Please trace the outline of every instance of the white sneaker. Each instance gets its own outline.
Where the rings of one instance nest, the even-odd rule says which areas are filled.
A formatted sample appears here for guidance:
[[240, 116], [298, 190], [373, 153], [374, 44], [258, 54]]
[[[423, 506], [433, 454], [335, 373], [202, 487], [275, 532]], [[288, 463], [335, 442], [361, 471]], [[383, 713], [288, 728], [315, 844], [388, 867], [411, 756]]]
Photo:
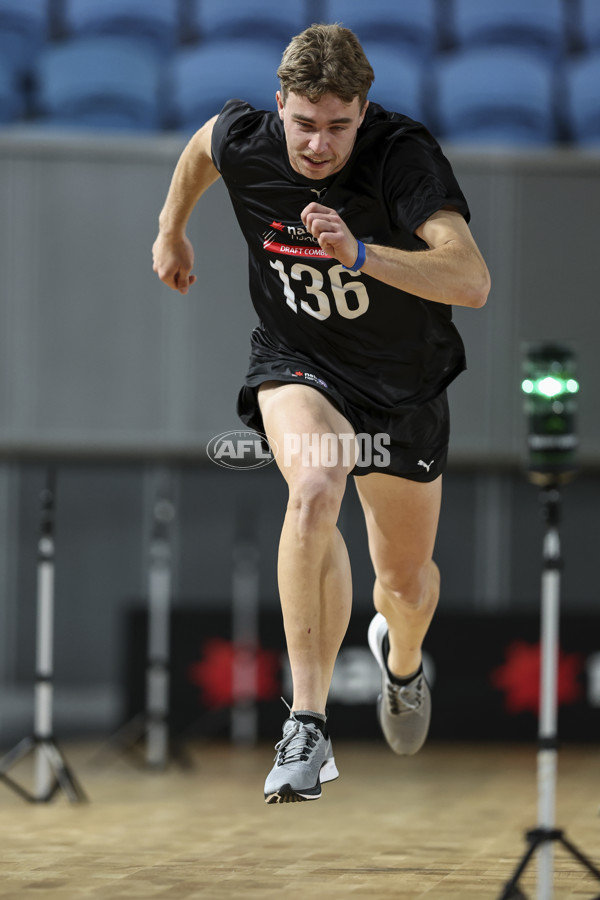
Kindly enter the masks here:
[[391, 749], [399, 755], [414, 755], [421, 749], [427, 737], [431, 714], [431, 696], [428, 684], [422, 672], [406, 685], [397, 685], [390, 681], [384, 656], [383, 643], [388, 631], [387, 621], [381, 613], [377, 613], [369, 625], [368, 640], [369, 646], [382, 672], [382, 692], [378, 698], [378, 718], [384, 736]]
[[321, 784], [336, 779], [339, 775], [335, 762], [330, 738], [326, 738], [316, 724], [300, 722], [291, 711], [290, 717], [283, 724], [283, 739], [276, 744], [275, 765], [267, 777], [264, 789], [265, 801], [270, 804], [302, 801], [318, 799], [321, 795]]

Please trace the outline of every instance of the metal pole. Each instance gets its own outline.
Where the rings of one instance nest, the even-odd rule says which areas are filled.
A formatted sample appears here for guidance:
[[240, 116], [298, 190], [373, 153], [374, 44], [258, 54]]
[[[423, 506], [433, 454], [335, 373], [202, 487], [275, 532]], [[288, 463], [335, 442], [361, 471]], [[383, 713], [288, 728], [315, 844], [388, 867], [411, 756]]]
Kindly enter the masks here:
[[257, 742], [258, 722], [256, 701], [258, 692], [258, 667], [257, 652], [259, 641], [259, 552], [254, 533], [256, 518], [254, 511], [242, 505], [238, 512], [238, 528], [245, 533], [238, 535], [233, 548], [232, 589], [232, 635], [233, 649], [231, 736], [233, 744], [253, 744]]
[[[547, 527], [543, 545], [543, 566], [541, 590], [541, 629], [540, 690], [537, 769], [538, 805], [538, 826], [526, 832], [528, 846], [509, 881], [505, 885], [499, 900], [509, 900], [525, 896], [518, 887], [519, 879], [534, 856], [537, 863], [537, 900], [553, 900], [553, 845], [557, 841], [600, 882], [600, 870], [564, 835], [564, 831], [555, 827], [555, 815], [558, 749], [557, 734], [559, 639], [560, 573], [562, 563], [558, 531], [560, 494], [557, 480], [545, 484], [541, 494]], [[599, 894], [594, 900], [600, 900]]]
[[146, 761], [149, 766], [163, 768], [167, 766], [169, 751], [169, 685], [171, 576], [171, 551], [169, 537], [169, 526], [175, 516], [172, 502], [160, 497], [153, 506], [154, 525], [150, 548], [148, 636], [147, 691], [146, 709], [147, 713]]
[[[0, 780], [28, 802], [49, 802], [59, 788], [63, 790], [71, 802], [82, 802], [88, 799], [56, 744], [53, 733], [53, 650], [54, 610], [54, 531], [55, 473], [50, 467], [47, 471], [47, 484], [41, 495], [41, 520], [38, 547], [36, 643], [36, 673], [34, 695], [34, 731], [0, 760]], [[32, 792], [23, 787], [8, 775], [8, 771], [29, 754], [33, 753], [34, 775], [34, 788]]]
[[53, 788], [53, 773], [45, 747], [45, 742], [53, 740], [53, 636], [54, 614], [54, 540], [53, 536], [54, 514], [54, 474], [49, 472], [47, 484], [41, 495], [42, 504], [40, 537], [38, 545], [37, 604], [36, 677], [34, 697], [34, 739], [36, 743], [35, 749], [34, 778], [34, 793], [37, 800], [42, 801], [50, 794]]
[[[548, 527], [544, 542], [544, 555], [545, 567], [542, 577], [541, 665], [540, 670], [540, 702], [539, 747], [537, 759], [538, 793], [538, 826], [549, 831], [555, 828], [555, 813], [557, 770], [557, 682], [559, 634], [560, 562], [560, 543], [557, 528], [553, 524]], [[537, 900], [552, 900], [554, 847], [552, 841], [548, 840], [539, 845], [537, 861]]]

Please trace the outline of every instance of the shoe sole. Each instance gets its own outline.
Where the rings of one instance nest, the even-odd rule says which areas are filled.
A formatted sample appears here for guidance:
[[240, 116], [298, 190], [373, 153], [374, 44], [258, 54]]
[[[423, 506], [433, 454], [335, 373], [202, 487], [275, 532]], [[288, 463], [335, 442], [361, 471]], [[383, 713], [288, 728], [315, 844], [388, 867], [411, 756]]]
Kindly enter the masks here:
[[317, 782], [313, 788], [305, 789], [301, 791], [293, 788], [288, 784], [282, 786], [276, 791], [264, 796], [266, 804], [274, 804], [309, 801], [319, 799], [321, 795], [321, 784], [334, 780], [340, 776], [336, 766], [334, 757], [332, 757], [325, 762], [321, 768]]
[[385, 618], [381, 613], [377, 613], [370, 623], [368, 631], [368, 641], [369, 647], [379, 666], [383, 674], [386, 670], [385, 661], [383, 660], [382, 649], [382, 645], [383, 637], [388, 630], [387, 622]]
[[[381, 670], [383, 678], [387, 678], [387, 667], [383, 658], [382, 648], [382, 644], [385, 633], [389, 630], [387, 622], [385, 618], [381, 613], [377, 613], [372, 620], [369, 626], [368, 633], [368, 643], [371, 651]], [[383, 694], [379, 693], [377, 700], [377, 716], [379, 724], [386, 742], [392, 751], [401, 756], [411, 756], [417, 753], [421, 748], [422, 744], [415, 749], [398, 751], [387, 737], [384, 730], [383, 713]]]
[[[371, 621], [368, 630], [368, 645], [383, 674], [386, 669], [382, 651], [382, 643], [384, 635], [388, 630], [387, 620], [381, 613], [377, 613]], [[382, 693], [379, 693], [376, 705], [377, 718], [380, 726], [383, 729], [381, 708], [382, 704]]]

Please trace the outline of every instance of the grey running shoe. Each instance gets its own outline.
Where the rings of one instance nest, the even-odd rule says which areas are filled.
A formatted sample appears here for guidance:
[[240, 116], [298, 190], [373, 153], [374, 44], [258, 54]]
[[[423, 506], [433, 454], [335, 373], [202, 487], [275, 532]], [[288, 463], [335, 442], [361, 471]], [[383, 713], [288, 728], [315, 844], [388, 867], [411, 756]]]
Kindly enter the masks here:
[[425, 742], [429, 727], [431, 712], [431, 697], [429, 687], [423, 673], [405, 686], [396, 685], [390, 681], [384, 657], [383, 643], [388, 630], [387, 620], [378, 612], [370, 623], [368, 634], [369, 646], [382, 672], [382, 692], [378, 698], [378, 717], [383, 734], [391, 749], [399, 755], [412, 755], [418, 752]]
[[302, 723], [290, 710], [290, 716], [283, 724], [283, 739], [276, 744], [275, 765], [267, 777], [264, 790], [265, 800], [268, 804], [293, 802], [318, 799], [321, 795], [321, 784], [336, 779], [339, 775], [335, 762], [330, 738], [326, 739], [316, 725]]

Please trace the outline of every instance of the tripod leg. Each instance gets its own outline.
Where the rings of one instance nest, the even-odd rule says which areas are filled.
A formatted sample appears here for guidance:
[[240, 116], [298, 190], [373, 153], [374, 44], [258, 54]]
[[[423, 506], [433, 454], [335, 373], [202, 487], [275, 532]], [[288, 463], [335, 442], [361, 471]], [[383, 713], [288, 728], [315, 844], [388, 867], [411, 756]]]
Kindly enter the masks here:
[[34, 766], [37, 765], [37, 756], [39, 752], [38, 743], [33, 736], [28, 736], [20, 741], [15, 747], [0, 760], [0, 780], [3, 782], [23, 799], [32, 803], [36, 802], [37, 797], [30, 791], [24, 788], [6, 774], [10, 769], [18, 763], [33, 750], [35, 751]]
[[12, 779], [6, 773], [22, 759], [31, 752], [35, 745], [34, 739], [30, 736], [23, 739], [10, 751], [0, 761], [0, 780], [5, 783], [8, 787], [28, 802], [34, 802], [34, 798], [32, 794]]
[[502, 892], [498, 900], [519, 900], [524, 896], [518, 888], [518, 881], [528, 865], [540, 842], [539, 837], [531, 838], [528, 833], [529, 846], [514, 872], [510, 880], [506, 883]]
[[[84, 792], [62, 754], [55, 743], [49, 741], [42, 744], [43, 750], [54, 773], [58, 784], [71, 802], [79, 802], [88, 801]], [[51, 797], [55, 791], [52, 791], [50, 795]]]
[[10, 751], [0, 760], [0, 776], [7, 772], [25, 756], [30, 752], [34, 745], [34, 741], [30, 736], [23, 739]]
[[146, 719], [146, 713], [142, 712], [137, 714], [129, 721], [122, 726], [102, 744], [93, 757], [93, 761], [98, 764], [102, 764], [110, 755], [129, 752], [140, 742], [145, 735], [147, 730]]
[[21, 786], [8, 776], [4, 774], [0, 774], [0, 781], [16, 793], [23, 799], [32, 803], [36, 801], [32, 794]]
[[527, 896], [519, 889], [518, 884], [513, 887], [507, 886], [506, 891], [507, 889], [508, 893], [504, 892], [501, 896], [500, 900], [527, 900]]
[[559, 838], [560, 842], [571, 855], [575, 858], [594, 875], [597, 880], [600, 881], [600, 870], [576, 847], [562, 834]]

